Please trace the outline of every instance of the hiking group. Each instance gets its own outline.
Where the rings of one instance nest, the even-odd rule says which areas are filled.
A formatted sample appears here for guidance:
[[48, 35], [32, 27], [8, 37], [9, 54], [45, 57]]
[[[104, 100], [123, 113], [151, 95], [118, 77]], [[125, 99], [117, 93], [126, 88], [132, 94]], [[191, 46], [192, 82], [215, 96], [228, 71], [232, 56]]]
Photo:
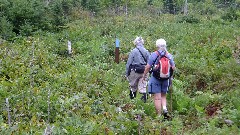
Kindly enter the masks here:
[[164, 118], [168, 118], [167, 100], [166, 95], [171, 84], [172, 76], [175, 69], [175, 64], [172, 56], [167, 50], [167, 45], [165, 39], [157, 39], [156, 44], [157, 51], [150, 54], [148, 50], [144, 46], [144, 41], [142, 37], [137, 37], [134, 41], [135, 48], [130, 52], [127, 62], [126, 67], [126, 77], [129, 82], [130, 86], [130, 94], [129, 92], [130, 99], [134, 99], [137, 95], [137, 91], [142, 94], [141, 98], [145, 103], [147, 100], [147, 93], [151, 94], [153, 95], [155, 108], [158, 115], [161, 115], [163, 109]]

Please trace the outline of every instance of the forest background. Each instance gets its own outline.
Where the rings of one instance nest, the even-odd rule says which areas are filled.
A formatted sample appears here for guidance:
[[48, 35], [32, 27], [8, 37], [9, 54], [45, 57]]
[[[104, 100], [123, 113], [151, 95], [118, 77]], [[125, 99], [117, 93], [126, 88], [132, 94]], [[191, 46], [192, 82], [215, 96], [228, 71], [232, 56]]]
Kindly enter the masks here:
[[[234, 0], [100, 0], [0, 0], [0, 103], [0, 134], [141, 134], [239, 134], [240, 130], [240, 90], [240, 0]], [[155, 51], [155, 41], [159, 38], [166, 39], [169, 51], [173, 53], [177, 67], [171, 90], [168, 96], [168, 106], [171, 110], [172, 121], [165, 121], [156, 115], [152, 98], [148, 99], [147, 103], [143, 103], [140, 99], [130, 100], [128, 94], [129, 90], [128, 83], [124, 77], [126, 61], [129, 51], [135, 47], [132, 42], [138, 36], [142, 36], [145, 40], [145, 47], [151, 52]], [[114, 63], [115, 38], [120, 39], [120, 63]], [[69, 55], [67, 48], [67, 40], [72, 42], [72, 51]]]

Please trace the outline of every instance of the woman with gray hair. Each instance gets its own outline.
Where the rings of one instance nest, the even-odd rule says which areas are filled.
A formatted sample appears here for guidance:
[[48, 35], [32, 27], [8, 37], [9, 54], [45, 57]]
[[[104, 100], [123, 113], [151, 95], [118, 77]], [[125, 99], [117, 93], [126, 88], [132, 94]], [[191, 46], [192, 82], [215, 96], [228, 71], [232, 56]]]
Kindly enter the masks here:
[[[146, 78], [147, 74], [150, 70], [152, 67], [153, 69], [150, 79], [149, 78], [148, 90], [149, 94], [153, 94], [154, 96], [154, 103], [156, 111], [158, 115], [161, 115], [161, 108], [163, 108], [163, 112], [164, 118], [168, 118], [167, 112], [168, 114], [167, 105], [166, 94], [167, 94], [169, 86], [170, 86], [171, 73], [170, 72], [172, 69], [172, 73], [175, 69], [175, 64], [173, 58], [173, 57], [167, 50], [166, 46], [166, 41], [163, 39], [158, 39], [156, 42], [157, 51], [152, 53], [149, 58], [148, 63], [145, 68], [144, 75], [143, 73], [143, 78]], [[166, 72], [164, 74], [162, 70], [164, 64], [166, 64], [167, 69], [164, 67], [166, 70]], [[168, 61], [166, 62], [168, 63], [164, 63], [164, 61]], [[163, 58], [165, 60], [163, 61], [162, 60]]]
[[134, 41], [135, 48], [130, 52], [127, 62], [126, 67], [126, 76], [129, 82], [130, 86], [130, 99], [134, 99], [136, 97], [137, 93], [138, 90], [142, 95], [141, 99], [145, 102], [146, 102], [147, 97], [146, 93], [146, 89], [147, 81], [144, 80], [147, 80], [142, 78], [145, 68], [148, 59], [150, 54], [149, 51], [144, 48], [144, 40], [141, 38], [143, 37], [137, 37]]

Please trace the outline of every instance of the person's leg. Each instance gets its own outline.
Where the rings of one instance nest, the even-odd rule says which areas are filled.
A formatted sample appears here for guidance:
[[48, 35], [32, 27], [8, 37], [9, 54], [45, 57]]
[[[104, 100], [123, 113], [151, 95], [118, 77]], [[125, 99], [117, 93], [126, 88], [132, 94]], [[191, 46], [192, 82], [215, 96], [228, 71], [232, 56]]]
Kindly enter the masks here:
[[141, 75], [139, 80], [138, 83], [138, 87], [139, 93], [143, 94], [142, 95], [141, 100], [143, 100], [146, 104], [147, 97], [146, 90], [147, 82], [147, 78], [144, 78], [144, 80], [141, 76], [143, 75]]
[[136, 89], [134, 93], [133, 91], [134, 99], [137, 95], [137, 91]]
[[163, 110], [167, 110], [167, 106], [166, 93], [161, 93], [161, 105], [162, 103]]
[[136, 92], [133, 92], [130, 88], [130, 94], [129, 92], [130, 99], [134, 99], [136, 96]]
[[163, 110], [163, 114], [165, 119], [168, 119], [169, 118], [168, 114], [167, 105], [167, 94], [166, 93], [168, 92], [169, 84], [169, 80], [166, 80], [162, 81], [162, 92], [161, 96], [162, 100], [161, 99]]
[[142, 100], [145, 104], [147, 99], [147, 94], [146, 93], [142, 93], [141, 101]]
[[161, 115], [161, 86], [160, 82], [156, 79], [157, 78], [151, 77], [149, 81], [148, 88], [148, 92], [154, 96], [152, 97], [154, 100], [154, 104], [156, 112], [158, 115]]
[[161, 96], [161, 100], [163, 109], [163, 113], [164, 119], [169, 119], [170, 117], [168, 114], [167, 106], [166, 93], [162, 93]]
[[167, 97], [166, 93], [168, 92], [169, 84], [169, 80], [165, 80], [161, 81], [161, 90], [162, 96], [161, 94], [162, 101], [161, 99], [162, 103], [162, 106], [164, 110], [167, 110]]
[[157, 114], [160, 115], [161, 113], [161, 93], [157, 93], [155, 94], [154, 95], [154, 103]]
[[136, 71], [131, 71], [129, 77], [128, 75], [128, 79], [130, 87], [130, 94], [129, 92], [130, 99], [134, 99], [136, 96], [137, 92], [136, 92], [138, 88], [138, 77], [137, 73], [134, 72]]

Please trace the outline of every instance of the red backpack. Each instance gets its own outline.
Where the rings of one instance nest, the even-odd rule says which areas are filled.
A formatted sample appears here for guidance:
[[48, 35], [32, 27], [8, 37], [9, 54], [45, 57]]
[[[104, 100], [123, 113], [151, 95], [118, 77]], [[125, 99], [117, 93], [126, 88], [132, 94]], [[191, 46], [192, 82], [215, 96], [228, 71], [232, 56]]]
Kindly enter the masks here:
[[169, 79], [172, 74], [171, 75], [171, 70], [170, 59], [166, 56], [168, 53], [169, 52], [164, 53], [166, 54], [161, 56], [159, 52], [157, 50], [156, 54], [157, 52], [158, 56], [154, 62], [153, 67], [153, 76], [158, 79], [161, 80]]

